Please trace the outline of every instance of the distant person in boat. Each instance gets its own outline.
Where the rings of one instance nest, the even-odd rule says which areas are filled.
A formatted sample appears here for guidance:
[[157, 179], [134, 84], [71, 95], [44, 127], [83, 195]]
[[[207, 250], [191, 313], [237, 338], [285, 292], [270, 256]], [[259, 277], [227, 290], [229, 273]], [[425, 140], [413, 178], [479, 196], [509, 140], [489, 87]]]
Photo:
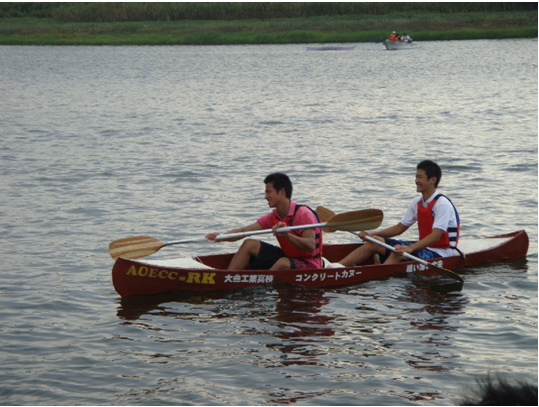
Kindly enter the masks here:
[[[421, 195], [415, 198], [409, 206], [405, 214], [399, 223], [389, 228], [370, 234], [364, 231], [359, 232], [359, 237], [365, 240], [364, 236], [371, 236], [394, 247], [398, 253], [389, 250], [380, 245], [368, 241], [339, 262], [343, 266], [357, 265], [361, 264], [376, 254], [380, 254], [380, 263], [391, 264], [401, 261], [404, 252], [426, 260], [441, 257], [453, 256], [461, 253], [456, 249], [458, 241], [460, 228], [460, 220], [456, 209], [450, 200], [436, 191], [442, 175], [440, 167], [429, 159], [418, 164], [415, 181], [417, 190]], [[413, 244], [391, 238], [400, 235], [409, 229], [416, 222], [418, 223], [419, 235], [419, 240]]]
[[402, 37], [400, 39], [401, 42], [407, 43], [411, 43], [412, 41], [411, 37], [405, 32], [404, 32]]
[[[255, 223], [241, 228], [231, 230], [226, 233], [237, 233], [268, 229], [272, 229], [281, 247], [275, 246], [256, 239], [246, 239], [231, 261], [228, 267], [229, 270], [260, 269], [269, 269], [273, 270], [322, 268], [322, 233], [321, 228], [314, 229], [310, 228], [281, 233], [275, 233], [277, 229], [289, 226], [295, 226], [320, 223], [315, 211], [304, 205], [299, 205], [291, 200], [292, 192], [292, 183], [287, 175], [280, 173], [272, 173], [265, 178], [265, 197], [270, 208], [274, 208], [272, 212], [259, 218]], [[211, 233], [205, 236], [208, 240], [215, 241], [219, 233]], [[242, 238], [222, 239], [222, 241], [234, 241]]]
[[391, 35], [389, 37], [389, 41], [397, 41], [397, 35], [398, 35], [394, 30]]

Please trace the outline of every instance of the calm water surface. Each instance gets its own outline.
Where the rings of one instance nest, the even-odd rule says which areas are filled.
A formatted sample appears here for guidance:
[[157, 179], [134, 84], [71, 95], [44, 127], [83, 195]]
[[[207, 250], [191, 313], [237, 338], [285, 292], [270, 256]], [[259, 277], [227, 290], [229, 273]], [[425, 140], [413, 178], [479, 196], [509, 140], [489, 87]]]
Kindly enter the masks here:
[[[537, 40], [427, 42], [410, 52], [387, 52], [381, 44], [360, 44], [351, 52], [307, 52], [304, 46], [135, 47], [0, 47], [0, 215], [2, 268], [0, 289], [1, 343], [0, 403], [7, 405], [455, 405], [475, 388], [474, 382], [490, 373], [537, 383], [537, 157], [538, 99]], [[531, 238], [528, 257], [461, 270], [466, 280], [462, 291], [442, 294], [409, 279], [393, 278], [330, 291], [280, 286], [211, 295], [165, 295], [133, 300], [121, 299], [111, 287], [109, 241], [143, 233], [164, 240], [190, 238], [251, 223], [268, 209], [263, 197], [263, 178], [270, 172], [283, 171], [292, 176], [295, 200], [339, 212], [373, 207], [385, 210], [384, 227], [397, 223], [415, 194], [415, 164], [426, 158], [440, 162], [444, 173], [439, 190], [453, 199], [462, 217], [462, 236], [483, 237], [525, 229]], [[174, 257], [236, 251], [239, 243], [195, 243], [163, 249], [155, 257]], [[336, 233], [324, 237], [329, 244], [355, 240], [350, 234]], [[414, 227], [404, 237], [416, 238]]]

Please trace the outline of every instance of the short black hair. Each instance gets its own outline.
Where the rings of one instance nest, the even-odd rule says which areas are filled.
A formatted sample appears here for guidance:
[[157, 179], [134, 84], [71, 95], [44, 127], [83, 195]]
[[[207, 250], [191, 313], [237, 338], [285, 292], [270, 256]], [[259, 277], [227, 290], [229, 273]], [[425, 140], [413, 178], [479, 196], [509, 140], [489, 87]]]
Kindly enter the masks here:
[[429, 179], [433, 177], [436, 177], [435, 188], [437, 188], [442, 176], [442, 172], [441, 169], [438, 164], [430, 160], [424, 160], [417, 165], [417, 170], [421, 169], [425, 171], [428, 180]]
[[519, 382], [512, 384], [500, 378], [495, 379], [488, 376], [486, 379], [478, 380], [479, 387], [479, 391], [472, 395], [467, 397], [463, 400], [461, 405], [466, 406], [537, 406], [538, 400], [538, 388], [536, 385], [523, 382]]
[[272, 173], [265, 178], [264, 182], [265, 184], [272, 183], [274, 188], [278, 193], [281, 189], [285, 188], [285, 194], [288, 199], [291, 199], [293, 189], [292, 184], [289, 178], [286, 174], [282, 173]]

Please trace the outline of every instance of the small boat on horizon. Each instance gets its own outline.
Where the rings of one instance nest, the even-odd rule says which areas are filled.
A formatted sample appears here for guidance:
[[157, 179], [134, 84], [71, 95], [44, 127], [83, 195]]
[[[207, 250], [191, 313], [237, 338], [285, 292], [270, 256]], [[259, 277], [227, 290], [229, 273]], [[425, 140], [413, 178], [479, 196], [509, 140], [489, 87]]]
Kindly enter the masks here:
[[318, 51], [337, 50], [351, 50], [355, 49], [356, 45], [352, 45], [354, 46], [322, 46], [310, 47], [306, 47], [307, 51]]
[[401, 50], [412, 49], [417, 48], [418, 43], [414, 42], [409, 42], [391, 41], [387, 39], [386, 39], [383, 43], [387, 50]]

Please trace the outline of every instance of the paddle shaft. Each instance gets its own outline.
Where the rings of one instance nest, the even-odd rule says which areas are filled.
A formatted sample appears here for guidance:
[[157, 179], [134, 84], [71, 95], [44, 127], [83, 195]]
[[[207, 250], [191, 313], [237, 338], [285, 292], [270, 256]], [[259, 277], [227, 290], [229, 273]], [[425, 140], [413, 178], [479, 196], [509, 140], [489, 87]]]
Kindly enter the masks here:
[[[321, 223], [292, 226], [277, 229], [275, 233], [284, 233], [295, 230], [319, 228], [328, 227], [337, 230], [369, 230], [377, 228], [381, 223], [383, 219], [383, 212], [377, 209], [365, 209], [367, 210], [354, 211], [340, 214], [333, 216], [325, 222]], [[165, 246], [193, 242], [208, 241], [205, 237], [199, 238], [163, 242], [157, 239], [147, 236], [134, 236], [136, 237], [125, 238], [114, 241], [109, 244], [109, 253], [113, 259], [120, 257], [131, 259], [135, 259], [147, 256], [156, 252]], [[273, 229], [265, 229], [228, 234], [217, 235], [216, 241], [231, 239], [235, 240], [249, 236], [267, 233], [273, 233]]]
[[[365, 239], [369, 241], [380, 245], [396, 253], [397, 251], [394, 247], [371, 237], [369, 236], [365, 236]], [[431, 266], [430, 263], [429, 263], [422, 259], [416, 257], [410, 254], [405, 252], [404, 254], [403, 252], [403, 256], [427, 266]]]
[[[253, 231], [219, 235], [216, 238], [217, 241], [222, 240], [233, 238], [241, 238], [250, 236], [255, 235], [272, 233], [274, 229], [265, 229]], [[323, 223], [302, 225], [280, 228], [275, 231], [277, 233], [282, 233], [291, 231], [296, 230], [316, 228], [323, 227], [327, 225], [327, 221]], [[163, 247], [171, 245], [187, 243], [208, 240], [204, 237], [198, 238], [179, 240], [171, 241], [163, 243]]]

